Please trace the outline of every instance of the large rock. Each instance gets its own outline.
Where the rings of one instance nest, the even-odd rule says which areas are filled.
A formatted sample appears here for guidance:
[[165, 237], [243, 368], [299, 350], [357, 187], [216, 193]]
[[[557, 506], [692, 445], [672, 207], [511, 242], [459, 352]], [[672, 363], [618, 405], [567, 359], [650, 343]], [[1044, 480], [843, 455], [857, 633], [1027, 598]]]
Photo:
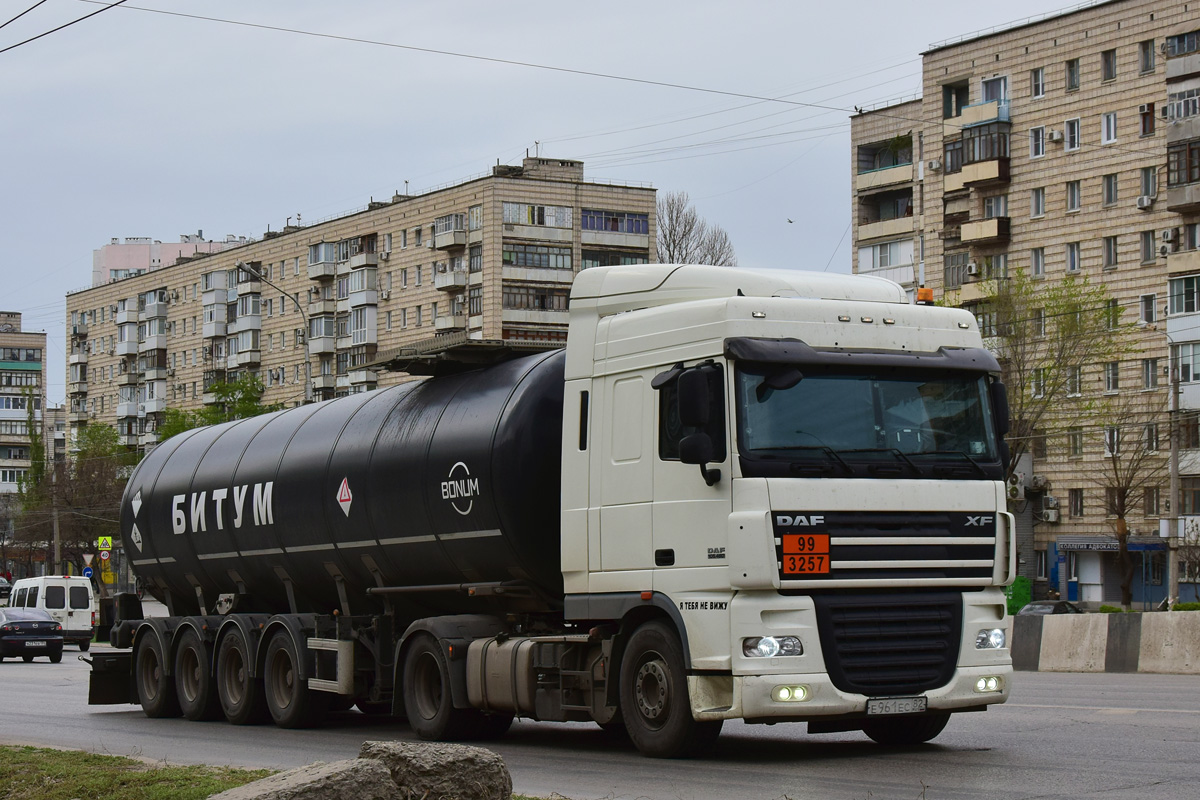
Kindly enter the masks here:
[[486, 749], [458, 744], [388, 741], [368, 741], [361, 746], [360, 759], [371, 760], [386, 766], [402, 797], [425, 800], [509, 800], [512, 792], [511, 776], [500, 756]]
[[382, 762], [364, 759], [351, 759], [327, 764], [315, 764], [287, 771], [211, 796], [210, 800], [400, 800], [408, 796], [401, 793], [391, 778], [388, 768]]

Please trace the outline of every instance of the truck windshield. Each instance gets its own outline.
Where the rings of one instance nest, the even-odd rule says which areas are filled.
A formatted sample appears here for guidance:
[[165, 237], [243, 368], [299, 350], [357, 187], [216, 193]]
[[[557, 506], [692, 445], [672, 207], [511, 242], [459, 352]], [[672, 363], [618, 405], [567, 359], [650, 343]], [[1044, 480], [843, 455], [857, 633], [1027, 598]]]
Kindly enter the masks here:
[[888, 473], [906, 477], [994, 477], [999, 461], [986, 377], [978, 372], [881, 367], [848, 368], [812, 365], [738, 365], [737, 390], [739, 449], [746, 475], [784, 474], [777, 469], [746, 469], [747, 461], [767, 464], [785, 462], [791, 475], [807, 470], [830, 475], [870, 477]]

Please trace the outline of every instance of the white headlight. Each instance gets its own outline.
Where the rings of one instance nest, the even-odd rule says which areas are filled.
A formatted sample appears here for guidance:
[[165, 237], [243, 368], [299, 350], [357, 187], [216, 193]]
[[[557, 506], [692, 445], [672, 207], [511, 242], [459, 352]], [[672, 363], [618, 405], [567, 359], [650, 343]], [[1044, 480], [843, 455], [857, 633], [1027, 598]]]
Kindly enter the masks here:
[[1001, 690], [1003, 686], [1003, 682], [1001, 678], [997, 676], [986, 676], [978, 678], [974, 689], [978, 693], [986, 693], [997, 692]]
[[977, 649], [1003, 649], [1006, 645], [1006, 634], [1004, 629], [996, 628], [994, 629], [982, 629], [978, 632], [975, 645]]
[[750, 637], [743, 640], [742, 648], [744, 656], [752, 658], [769, 658], [779, 656], [797, 656], [803, 654], [803, 647], [801, 642], [797, 637], [789, 636], [780, 637], [766, 636], [764, 637]]

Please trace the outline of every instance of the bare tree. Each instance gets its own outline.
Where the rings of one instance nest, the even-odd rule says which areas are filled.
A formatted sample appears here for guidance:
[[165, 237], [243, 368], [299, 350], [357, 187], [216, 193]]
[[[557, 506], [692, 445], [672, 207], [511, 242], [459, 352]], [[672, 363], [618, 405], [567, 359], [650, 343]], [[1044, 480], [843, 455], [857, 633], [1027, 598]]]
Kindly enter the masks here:
[[[1179, 566], [1180, 585], [1178, 602], [1200, 602], [1200, 527], [1195, 520], [1189, 520], [1183, 535], [1179, 536], [1177, 555], [1177, 559]], [[1185, 596], [1184, 585], [1190, 586], [1190, 597]]]
[[737, 266], [737, 261], [733, 246], [726, 231], [719, 226], [710, 224], [699, 216], [685, 191], [659, 193], [656, 204], [657, 228], [657, 259], [660, 263], [679, 264], [683, 263], [728, 266]]

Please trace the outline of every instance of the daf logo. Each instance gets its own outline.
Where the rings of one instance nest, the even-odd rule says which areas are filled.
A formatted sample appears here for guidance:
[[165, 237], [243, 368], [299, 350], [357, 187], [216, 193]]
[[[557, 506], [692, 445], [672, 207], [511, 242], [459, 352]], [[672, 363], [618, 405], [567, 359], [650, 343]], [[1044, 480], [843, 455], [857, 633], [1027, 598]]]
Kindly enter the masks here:
[[466, 465], [462, 462], [458, 462], [451, 468], [447, 480], [441, 482], [441, 494], [443, 499], [450, 501], [452, 508], [461, 515], [465, 516], [470, 514], [473, 507], [473, 497], [478, 496], [480, 492], [478, 478], [472, 478]]
[[992, 525], [994, 522], [994, 516], [974, 516], [968, 515], [966, 521], [965, 526], [970, 527], [986, 527]]
[[825, 524], [824, 515], [815, 514], [813, 515], [783, 515], [781, 514], [776, 516], [776, 524], [782, 527], [787, 527], [791, 526], [800, 527], [810, 527]]

